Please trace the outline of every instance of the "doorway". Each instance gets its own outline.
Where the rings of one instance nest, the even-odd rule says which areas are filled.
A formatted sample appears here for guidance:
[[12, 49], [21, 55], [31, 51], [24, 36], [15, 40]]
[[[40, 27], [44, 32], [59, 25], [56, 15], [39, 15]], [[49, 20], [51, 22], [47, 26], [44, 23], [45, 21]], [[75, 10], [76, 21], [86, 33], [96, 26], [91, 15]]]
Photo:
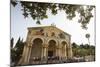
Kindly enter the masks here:
[[53, 51], [48, 51], [48, 57], [52, 57], [53, 55]]
[[48, 51], [48, 57], [52, 57], [56, 55], [56, 42], [54, 40], [50, 40], [49, 42]]

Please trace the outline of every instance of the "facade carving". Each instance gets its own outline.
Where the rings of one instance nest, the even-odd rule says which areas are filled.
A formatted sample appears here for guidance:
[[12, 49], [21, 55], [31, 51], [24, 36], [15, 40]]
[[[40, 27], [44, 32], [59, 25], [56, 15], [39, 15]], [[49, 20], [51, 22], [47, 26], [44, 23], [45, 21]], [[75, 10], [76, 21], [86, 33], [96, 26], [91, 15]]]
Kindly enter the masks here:
[[43, 27], [32, 27], [28, 28], [28, 34], [26, 39], [26, 43], [24, 47], [23, 54], [21, 60], [20, 59], [19, 64], [35, 64], [35, 61], [36, 59], [45, 63], [48, 61], [49, 61], [50, 58], [54, 58], [55, 60], [55, 58], [60, 61], [64, 61], [68, 59], [72, 58], [72, 47], [70, 43], [71, 39], [71, 35], [68, 34], [61, 30], [56, 27], [52, 26], [45, 26]]

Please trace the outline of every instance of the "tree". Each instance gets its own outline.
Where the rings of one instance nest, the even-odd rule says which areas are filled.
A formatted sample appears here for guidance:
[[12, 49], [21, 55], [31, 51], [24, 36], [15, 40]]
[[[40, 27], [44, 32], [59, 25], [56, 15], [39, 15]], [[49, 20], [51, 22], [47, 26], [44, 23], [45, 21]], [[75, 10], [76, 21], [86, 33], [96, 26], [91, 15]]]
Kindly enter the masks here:
[[84, 44], [82, 44], [84, 43], [80, 44], [80, 48], [84, 48]]
[[14, 42], [14, 38], [11, 38], [10, 45], [11, 43], [10, 47], [13, 48]]
[[37, 20], [37, 22], [35, 23], [40, 24], [42, 23], [40, 21], [44, 19], [48, 18], [47, 11], [50, 10], [52, 15], [54, 15], [58, 14], [58, 11], [63, 10], [65, 12], [66, 16], [66, 19], [67, 17], [70, 21], [71, 20], [75, 17], [76, 17], [77, 14], [76, 13], [80, 14], [79, 15], [79, 20], [78, 18], [79, 23], [81, 23], [83, 29], [87, 29], [87, 25], [92, 17], [93, 17], [92, 13], [91, 13], [93, 9], [95, 6], [91, 6], [87, 5], [86, 8], [84, 6], [80, 5], [76, 5], [66, 4], [52, 3], [44, 3], [40, 2], [42, 3], [37, 2], [33, 2], [21, 1], [11, 0], [11, 4], [15, 7], [17, 4], [21, 4], [23, 13], [23, 15], [26, 19], [29, 15], [34, 19], [32, 20]]
[[82, 48], [83, 49], [79, 49], [79, 56], [82, 56], [80, 57], [84, 56], [83, 57], [86, 56], [88, 51], [86, 49]]
[[79, 55], [79, 51], [77, 50], [79, 50], [79, 46], [74, 42], [72, 44], [72, 48], [73, 56], [78, 56]]
[[72, 42], [72, 46], [73, 56], [78, 56], [82, 57], [86, 56], [91, 55], [95, 56], [95, 46], [86, 44], [81, 44], [79, 45], [74, 42], [73, 44]]
[[90, 44], [90, 42], [89, 37], [90, 39], [90, 34], [86, 34], [85, 36], [88, 40], [89, 46]]
[[72, 48], [77, 48], [78, 45], [74, 42], [72, 44]]
[[23, 40], [20, 39], [20, 36], [15, 46], [11, 51], [11, 62], [15, 62], [13, 63], [17, 64], [22, 56], [23, 48], [24, 48], [24, 44]]

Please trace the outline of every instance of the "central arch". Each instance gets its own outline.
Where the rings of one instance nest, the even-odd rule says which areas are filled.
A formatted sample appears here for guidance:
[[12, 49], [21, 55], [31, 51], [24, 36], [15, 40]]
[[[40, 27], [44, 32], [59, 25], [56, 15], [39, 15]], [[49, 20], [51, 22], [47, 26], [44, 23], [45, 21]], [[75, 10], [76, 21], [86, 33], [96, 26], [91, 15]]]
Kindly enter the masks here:
[[41, 58], [42, 48], [42, 43], [43, 43], [42, 39], [38, 38], [34, 39], [33, 42], [31, 52], [30, 60], [37, 58]]
[[51, 57], [56, 56], [56, 41], [55, 40], [51, 40], [49, 41], [48, 52], [48, 57]]

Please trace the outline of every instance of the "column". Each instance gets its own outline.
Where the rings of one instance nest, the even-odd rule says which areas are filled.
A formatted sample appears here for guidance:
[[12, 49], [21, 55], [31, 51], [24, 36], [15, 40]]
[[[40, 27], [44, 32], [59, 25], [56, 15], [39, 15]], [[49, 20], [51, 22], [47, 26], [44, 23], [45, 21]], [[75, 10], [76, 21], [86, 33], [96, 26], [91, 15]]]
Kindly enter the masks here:
[[46, 47], [44, 47], [44, 57], [46, 57]]
[[29, 47], [28, 45], [29, 50], [28, 53], [28, 63], [29, 63], [31, 56], [32, 44], [31, 42]]
[[46, 47], [45, 45], [44, 49], [43, 53], [44, 51], [43, 57], [44, 55], [43, 61], [44, 59], [44, 63], [45, 63], [48, 57], [47, 56], [48, 50], [47, 49], [47, 45]]
[[70, 46], [69, 51], [69, 58], [72, 58], [72, 48]]
[[70, 57], [70, 47], [68, 47], [68, 60]]
[[47, 45], [45, 45], [43, 49], [43, 55], [46, 59], [47, 55]]
[[57, 56], [57, 48], [54, 49], [56, 49], [55, 53], [56, 51], [55, 56]]
[[25, 44], [22, 55], [22, 57], [18, 63], [19, 64], [24, 64], [25, 60], [25, 51], [27, 47], [26, 48], [26, 44]]
[[68, 47], [66, 47], [66, 58], [68, 58]]
[[59, 51], [59, 60], [61, 60], [62, 54], [62, 50], [59, 46], [58, 53]]
[[60, 54], [61, 56], [60, 52], [60, 48], [59, 46], [58, 51], [59, 60], [61, 60], [61, 57]]
[[64, 48], [65, 54], [64, 52], [65, 55], [64, 56], [66, 57], [66, 44]]
[[46, 48], [46, 61], [48, 58], [48, 45]]
[[28, 64], [29, 62], [31, 51], [30, 46], [31, 48], [32, 43], [28, 43], [26, 46], [25, 55], [25, 64]]
[[44, 54], [44, 47], [42, 45], [42, 49], [41, 58], [43, 58]]
[[27, 64], [28, 52], [28, 48], [29, 50], [28, 46], [26, 46], [25, 55], [23, 56], [25, 56], [24, 60], [25, 64]]
[[44, 46], [42, 46], [41, 57], [41, 61], [45, 60], [44, 59]]
[[59, 47], [57, 47], [56, 50], [56, 56], [59, 56]]

